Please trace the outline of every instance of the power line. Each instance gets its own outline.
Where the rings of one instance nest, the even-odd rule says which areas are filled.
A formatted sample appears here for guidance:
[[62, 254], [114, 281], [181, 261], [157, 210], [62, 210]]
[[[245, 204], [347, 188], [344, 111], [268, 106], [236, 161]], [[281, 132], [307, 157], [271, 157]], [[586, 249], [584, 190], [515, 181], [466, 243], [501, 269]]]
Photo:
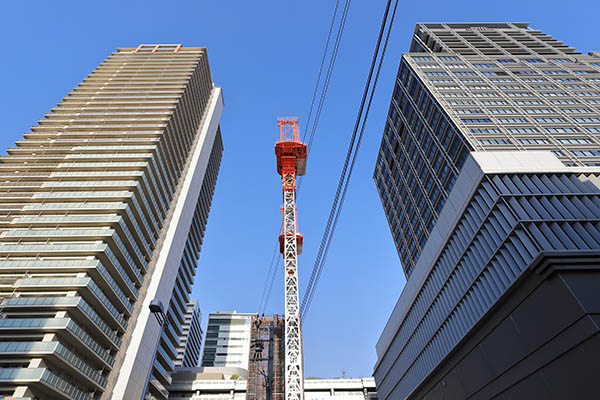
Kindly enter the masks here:
[[318, 90], [321, 76], [329, 45], [330, 40], [338, 9], [340, 0], [337, 0], [332, 18], [329, 29], [328, 35], [320, 66], [310, 106], [308, 116], [306, 120], [302, 141], [305, 142], [306, 133], [308, 132], [308, 128], [314, 104]]
[[[303, 319], [305, 319], [313, 299], [328, 253], [329, 249], [343, 205], [352, 173], [360, 146], [379, 76], [393, 24], [398, 2], [396, 0], [382, 50], [379, 56], [379, 50], [387, 22], [391, 0], [388, 0], [382, 21], [379, 34], [367, 80], [346, 157], [330, 213], [311, 275], [301, 306], [301, 312]], [[376, 62], [378, 64], [373, 86], [369, 92]], [[369, 99], [363, 118], [363, 111], [366, 99], [369, 94]], [[355, 139], [360, 126], [357, 140]]]
[[[312, 127], [307, 148], [307, 153], [309, 153], [313, 141], [320, 116], [335, 63], [348, 11], [350, 0], [346, 0], [333, 48], [329, 62], [322, 90], [317, 107], [317, 112]], [[321, 61], [308, 115], [305, 126], [303, 142], [308, 132], [308, 129], [318, 91], [322, 73], [324, 67], [339, 6], [340, 0], [337, 0], [332, 17], [323, 54]], [[279, 241], [277, 239], [269, 268], [259, 306], [259, 311], [263, 313], [268, 304], [272, 287], [278, 270], [282, 260], [276, 256], [279, 245]], [[302, 180], [300, 176], [297, 186], [297, 192], [299, 192]]]
[[[266, 303], [268, 298], [267, 291], [270, 280], [271, 275], [273, 272], [273, 268], [275, 264], [275, 258], [277, 257], [277, 253], [279, 246], [279, 241], [277, 241], [274, 248], [273, 253], [271, 260], [269, 269], [263, 290], [261, 298], [258, 309], [259, 313], [263, 313], [263, 308], [266, 308]], [[269, 292], [270, 294], [270, 289]]]
[[[325, 78], [318, 105], [317, 110], [310, 132], [309, 139], [307, 145], [307, 157], [309, 156], [317, 129], [321, 114], [325, 101], [329, 85], [333, 72], [345, 26], [351, 0], [346, 0], [338, 28], [328, 67]], [[300, 176], [297, 185], [299, 191], [304, 177]], [[318, 87], [319, 78], [315, 88], [315, 93]], [[305, 131], [303, 141], [306, 135], [308, 131]], [[308, 120], [306, 128], [308, 129], [309, 122]], [[311, 113], [309, 111], [309, 118]], [[337, 3], [336, 5], [336, 11], [337, 9]], [[312, 103], [311, 105], [311, 111], [312, 109]]]

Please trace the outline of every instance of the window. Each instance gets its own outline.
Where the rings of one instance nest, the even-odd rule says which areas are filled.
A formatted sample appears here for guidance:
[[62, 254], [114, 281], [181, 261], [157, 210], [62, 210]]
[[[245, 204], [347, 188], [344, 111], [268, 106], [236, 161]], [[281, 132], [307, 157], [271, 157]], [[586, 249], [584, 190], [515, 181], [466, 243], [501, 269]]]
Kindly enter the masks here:
[[516, 85], [517, 84], [513, 85], [498, 85], [498, 88], [503, 89], [516, 90], [520, 89], [524, 89], [525, 88], [521, 85]]
[[517, 127], [515, 128], [507, 128], [509, 133], [538, 133], [538, 132], [535, 128], [529, 127]]
[[564, 92], [540, 92], [540, 95], [546, 97], [559, 97], [568, 96], [568, 94]]
[[515, 103], [519, 105], [537, 105], [542, 104], [544, 103], [538, 100], [515, 100]]
[[600, 78], [587, 78], [587, 81], [591, 81], [596, 82], [600, 81]]
[[545, 130], [549, 133], [578, 133], [578, 131], [576, 128], [570, 127], [546, 127]]
[[471, 78], [469, 79], [461, 79], [461, 82], [467, 83], [472, 82], [484, 82], [482, 81], [484, 80], [475, 78]]
[[486, 123], [491, 123], [491, 120], [487, 118], [476, 118], [472, 119], [461, 119], [462, 122], [466, 124]]
[[569, 113], [590, 113], [593, 111], [589, 109], [575, 108], [565, 108], [560, 110], [564, 111], [562, 112]]
[[592, 104], [600, 104], [600, 99], [586, 99], [587, 103]]
[[457, 114], [483, 114], [483, 111], [479, 109], [458, 109], [454, 110]]
[[465, 93], [461, 92], [453, 92], [455, 93], [449, 92], [451, 93], [441, 93], [442, 97], [467, 97]]
[[600, 133], [600, 127], [586, 127], [586, 129], [588, 132], [595, 133]]
[[528, 92], [508, 92], [505, 94], [509, 97], [523, 97], [532, 96], [532, 93]]
[[483, 71], [482, 74], [488, 76], [499, 76], [506, 75], [508, 74], [504, 72], [494, 71]]
[[501, 123], [525, 123], [529, 122], [524, 118], [516, 117], [512, 118], [498, 118], [498, 121]]
[[575, 78], [554, 78], [555, 81], [564, 82], [573, 82], [580, 81], [579, 79]]
[[596, 71], [590, 70], [574, 70], [573, 72], [577, 74], [591, 74], [596, 73]]
[[477, 97], [495, 97], [499, 96], [499, 94], [492, 92], [476, 92], [472, 94], [474, 95], [472, 96]]
[[521, 79], [525, 82], [546, 82], [547, 80], [543, 78], [523, 78]]
[[493, 64], [483, 63], [474, 63], [473, 66], [477, 68], [493, 68], [497, 66]]
[[552, 109], [546, 108], [525, 108], [524, 111], [529, 114], [540, 114], [555, 113], [556, 111]]
[[449, 75], [445, 72], [441, 71], [430, 71], [428, 72], [424, 72], [424, 75], [427, 76], [447, 76]]
[[503, 100], [481, 100], [482, 104], [489, 105], [506, 105], [509, 103]]
[[456, 56], [439, 56], [437, 57], [441, 60], [448, 61], [460, 61], [460, 58]]
[[501, 133], [501, 131], [499, 129], [495, 128], [471, 128], [470, 131], [472, 133], [480, 134], [481, 133], [492, 133], [490, 134], [497, 133]]
[[600, 92], [575, 92], [576, 95], [580, 97], [585, 97], [600, 96]]
[[578, 101], [574, 99], [554, 99], [549, 101], [553, 104], [579, 104], [579, 101]]
[[490, 86], [486, 85], [470, 85], [466, 87], [471, 90], [480, 89], [490, 89]]
[[524, 59], [523, 61], [527, 62], [528, 63], [540, 63], [544, 62], [543, 60], [534, 58], [532, 59]]
[[567, 120], [561, 117], [538, 117], [534, 119], [538, 122], [547, 123], [562, 123], [567, 122]]
[[481, 144], [488, 145], [509, 145], [513, 143], [510, 140], [501, 138], [495, 138], [493, 139], [478, 139], [478, 140]]
[[600, 122], [600, 117], [574, 117], [573, 119], [578, 122]]
[[446, 67], [452, 69], [457, 69], [466, 68], [468, 67], [464, 64], [445, 64]]
[[548, 139], [537, 138], [533, 138], [529, 139], [518, 139], [518, 141], [522, 144], [532, 144], [536, 145], [541, 144], [550, 144], [550, 141], [546, 140]]
[[576, 156], [592, 157], [596, 156], [600, 156], [600, 150], [571, 150], [571, 154], [572, 153]]
[[509, 108], [491, 108], [493, 109], [489, 109], [489, 112], [493, 114], [511, 114], [516, 113], [516, 110]]
[[437, 79], [436, 80], [432, 80], [430, 81], [434, 84], [441, 83], [452, 83], [455, 81], [451, 79]]
[[493, 82], [514, 82], [514, 80], [510, 78], [491, 78], [490, 81]]
[[512, 59], [496, 59], [497, 62], [502, 63], [516, 63], [516, 61]]
[[412, 56], [412, 59], [416, 61], [433, 61], [433, 57], [427, 56]]
[[531, 87], [535, 89], [555, 89], [558, 87], [554, 85], [532, 85]]
[[454, 71], [456, 72], [452, 72], [457, 76], [476, 76], [477, 74], [475, 72], [471, 71], [462, 71], [464, 72]]
[[475, 103], [473, 101], [469, 100], [453, 100], [446, 102], [450, 105], [474, 105]]
[[440, 68], [442, 67], [437, 64], [417, 64], [418, 67], [422, 69], [435, 69]]
[[556, 59], [552, 59], [550, 60], [558, 63], [562, 63], [571, 62], [571, 60], [564, 58], [554, 58]]
[[591, 87], [589, 85], [581, 84], [565, 84], [567, 85], [563, 85], [567, 88], [581, 88], [586, 89]]
[[549, 75], [563, 74], [567, 74], [567, 71], [557, 70], [544, 70], [543, 73]]
[[453, 86], [436, 86], [437, 89], [442, 90], [459, 89], [461, 88], [459, 86], [455, 86], [451, 85]]
[[558, 142], [562, 144], [590, 144], [595, 143], [590, 140], [591, 139], [583, 138], [557, 138]]

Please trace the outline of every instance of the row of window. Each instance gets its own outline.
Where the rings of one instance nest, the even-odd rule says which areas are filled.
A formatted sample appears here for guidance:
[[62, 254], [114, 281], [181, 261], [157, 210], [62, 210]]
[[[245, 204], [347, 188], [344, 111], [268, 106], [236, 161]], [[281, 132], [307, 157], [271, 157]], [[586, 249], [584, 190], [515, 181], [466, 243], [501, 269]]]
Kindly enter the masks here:
[[[518, 75], [521, 80], [525, 82], [547, 82], [547, 79], [539, 77], [520, 77], [520, 75], [536, 75], [535, 71], [511, 71], [516, 75]], [[446, 77], [450, 76], [446, 71], [424, 71], [423, 74], [429, 77]], [[560, 77], [552, 77], [553, 80], [559, 82], [580, 82], [583, 80], [577, 78], [566, 76], [568, 77]], [[453, 71], [453, 75], [459, 76], [476, 77], [479, 75], [474, 71]], [[482, 71], [481, 74], [488, 76], [507, 76], [507, 73], [500, 71]], [[500, 82], [514, 82], [514, 80], [510, 78], [490, 78], [491, 81]], [[584, 81], [593, 82], [600, 82], [600, 77], [587, 77]]]
[[[574, 127], [544, 127], [545, 131], [548, 133], [581, 133], [578, 129]], [[509, 127], [505, 129], [510, 133], [516, 134], [521, 133], [539, 133], [538, 129], [531, 127]], [[477, 134], [496, 133], [502, 133], [500, 129], [496, 128], [471, 128], [469, 132]], [[587, 127], [586, 130], [591, 133], [600, 133], [600, 127]]]
[[[556, 140], [563, 145], [580, 145], [595, 144], [589, 138], [560, 138]], [[484, 145], [512, 145], [513, 143], [509, 138], [481, 138], [477, 140]], [[526, 138], [528, 139], [519, 138], [518, 143], [526, 145], [552, 145], [551, 141], [545, 138]], [[600, 150], [592, 149], [578, 149], [576, 150], [570, 150], [575, 156], [595, 156], [600, 155]]]
[[[583, 69], [581, 70], [574, 70], [570, 71], [566, 70], [551, 70], [545, 69], [540, 71], [547, 75], [569, 75], [573, 73], [580, 75], [595, 74], [599, 72], [599, 71]], [[467, 64], [461, 63], [449, 63], [447, 64], [443, 64], [443, 67], [451, 69], [466, 69], [471, 67]], [[498, 68], [498, 66], [494, 64], [488, 63], [473, 63], [472, 66], [478, 69], [485, 69]], [[421, 69], [441, 69], [442, 65], [438, 64], [418, 64], [417, 66]], [[526, 70], [524, 71], [511, 71], [512, 73], [519, 74], [537, 74], [537, 71], [531, 70]], [[490, 71], [483, 71], [484, 74]], [[491, 71], [494, 72], [499, 72], [497, 71]]]
[[[528, 114], [556, 114], [560, 112], [577, 114], [594, 113], [595, 111], [590, 109], [584, 108], [567, 108], [561, 109], [539, 108], [524, 108], [521, 110]], [[492, 114], [516, 114], [521, 111], [511, 108], [490, 108], [486, 110]], [[483, 114], [483, 109], [476, 109], [454, 109], [453, 111], [458, 114]]]

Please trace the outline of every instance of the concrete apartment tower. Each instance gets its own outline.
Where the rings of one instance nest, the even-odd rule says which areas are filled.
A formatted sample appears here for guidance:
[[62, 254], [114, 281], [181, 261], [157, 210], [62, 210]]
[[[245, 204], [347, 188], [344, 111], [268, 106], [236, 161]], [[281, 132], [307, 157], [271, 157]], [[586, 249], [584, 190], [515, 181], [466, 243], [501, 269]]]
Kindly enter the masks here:
[[[223, 105], [221, 89], [212, 84], [205, 48], [186, 48], [179, 45], [141, 45], [136, 48], [122, 48], [113, 53], [28, 132], [0, 160], [1, 222], [0, 243], [0, 397], [18, 399], [141, 399], [149, 376], [153, 382], [147, 387], [154, 397], [166, 399], [165, 386], [174, 367], [197, 259], [217, 177], [222, 150], [219, 121]], [[169, 323], [164, 332], [149, 311], [149, 303], [156, 299], [166, 305]]]
[[582, 54], [525, 23], [417, 23], [409, 52], [402, 56], [374, 176], [396, 246], [408, 281], [377, 344], [378, 359], [374, 372], [380, 399], [533, 399], [596, 398], [594, 363], [600, 348], [600, 296], [596, 295], [600, 282], [600, 64], [599, 53]]
[[188, 368], [194, 368], [198, 366], [200, 360], [200, 356], [203, 333], [201, 326], [202, 315], [198, 303], [196, 299], [192, 299], [187, 305], [187, 309], [182, 326], [182, 330], [183, 332], [180, 338], [180, 345], [178, 349], [178, 356], [175, 362], [175, 367]]

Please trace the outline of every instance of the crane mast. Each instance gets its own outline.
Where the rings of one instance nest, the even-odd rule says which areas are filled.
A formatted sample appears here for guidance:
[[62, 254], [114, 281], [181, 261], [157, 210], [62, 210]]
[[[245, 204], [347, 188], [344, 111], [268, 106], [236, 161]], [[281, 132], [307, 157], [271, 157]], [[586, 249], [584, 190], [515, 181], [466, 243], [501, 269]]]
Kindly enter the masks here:
[[282, 232], [279, 237], [280, 245], [280, 250], [283, 255], [284, 263], [285, 303], [285, 400], [304, 400], [304, 386], [301, 325], [299, 309], [298, 270], [297, 256], [302, 252], [303, 237], [297, 231], [296, 186], [296, 176], [305, 175], [307, 151], [306, 145], [300, 141], [299, 132], [298, 117], [291, 118], [278, 118], [278, 125], [280, 129], [280, 141], [276, 143], [275, 150], [277, 161], [277, 172], [282, 176], [283, 196], [283, 225]]

